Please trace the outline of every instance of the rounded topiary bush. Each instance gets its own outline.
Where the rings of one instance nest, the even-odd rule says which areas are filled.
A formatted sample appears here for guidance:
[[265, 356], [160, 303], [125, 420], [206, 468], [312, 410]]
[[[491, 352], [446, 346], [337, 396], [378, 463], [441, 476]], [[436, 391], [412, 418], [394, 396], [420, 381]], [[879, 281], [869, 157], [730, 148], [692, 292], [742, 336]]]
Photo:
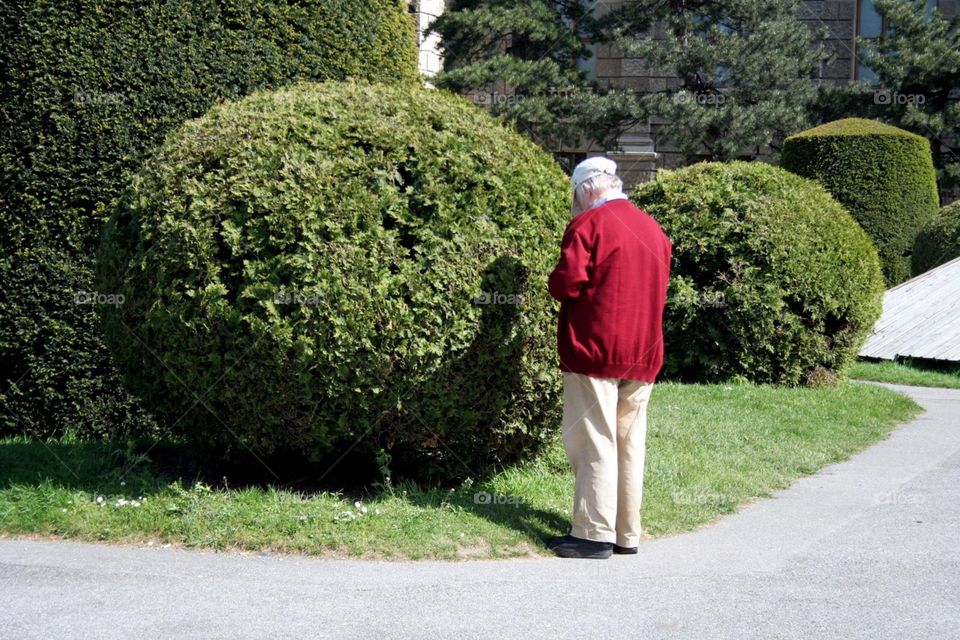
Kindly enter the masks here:
[[939, 215], [926, 225], [918, 236], [914, 246], [912, 257], [912, 274], [916, 276], [956, 258], [960, 257], [960, 200], [945, 207], [940, 211]]
[[167, 425], [198, 443], [263, 452], [292, 449], [318, 459], [357, 447], [390, 454], [396, 472], [425, 477], [466, 477], [534, 454], [558, 425], [559, 376], [555, 360], [555, 311], [545, 284], [570, 210], [566, 177], [549, 155], [457, 96], [421, 88], [350, 83], [304, 84], [218, 106], [172, 133], [142, 169], [116, 206], [99, 254], [100, 289], [124, 296], [124, 305], [102, 307], [107, 339], [129, 387]]
[[[92, 289], [92, 259], [106, 215], [101, 207], [126, 185], [125, 177], [172, 128], [205, 112], [213, 103], [302, 79], [323, 80], [356, 77], [381, 81], [417, 81], [417, 49], [414, 26], [405, 0], [348, 0], [300, 2], [285, 0], [173, 0], [161, 2], [8, 0], [0, 4], [0, 122], [4, 123], [0, 144], [0, 253], [12, 259], [0, 263], [0, 280], [21, 283], [30, 294], [30, 301], [12, 299], [26, 294], [9, 291], [10, 303], [0, 303], [0, 325], [14, 328], [0, 335], [0, 388], [30, 389], [17, 404], [17, 419], [28, 424], [44, 424], [53, 410], [61, 418], [48, 429], [77, 425], [82, 432], [99, 432], [102, 427], [100, 413], [90, 413], [88, 389], [116, 387], [108, 366], [90, 366], [90, 349], [106, 353], [92, 306], [72, 306], [73, 292], [63, 292], [62, 281], [73, 282], [79, 291]], [[54, 274], [54, 270], [32, 264], [35, 257], [49, 250], [59, 254], [57, 280], [30, 280]], [[120, 421], [139, 420], [134, 409]], [[16, 315], [27, 308], [33, 315]]]
[[853, 360], [880, 311], [884, 287], [877, 253], [864, 231], [819, 184], [763, 163], [702, 163], [671, 172], [659, 172], [657, 180], [634, 191], [631, 199], [658, 220], [674, 245], [670, 287], [664, 320], [666, 377], [695, 381], [741, 378], [764, 383], [800, 384], [818, 367], [842, 374]]
[[825, 124], [787, 138], [782, 153], [781, 164], [785, 169], [820, 182], [846, 208], [868, 233], [877, 247], [886, 281], [891, 286], [910, 277], [910, 255], [918, 233], [935, 214], [939, 206], [936, 176], [929, 144], [925, 138], [892, 126], [870, 120], [851, 118]]

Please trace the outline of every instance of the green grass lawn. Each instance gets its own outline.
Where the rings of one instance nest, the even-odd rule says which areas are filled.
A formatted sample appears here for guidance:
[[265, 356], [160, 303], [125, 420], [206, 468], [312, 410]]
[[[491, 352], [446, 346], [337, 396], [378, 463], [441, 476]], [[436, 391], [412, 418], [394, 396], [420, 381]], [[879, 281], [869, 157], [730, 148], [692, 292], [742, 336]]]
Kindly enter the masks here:
[[934, 368], [916, 363], [885, 361], [876, 362], [858, 361], [852, 369], [850, 376], [858, 379], [916, 386], [941, 387], [960, 389], [960, 365], [947, 365]]
[[[407, 483], [351, 497], [335, 492], [306, 493], [271, 487], [211, 488], [211, 482], [172, 477], [169, 471], [111, 444], [27, 440], [21, 437], [0, 440], [0, 531], [16, 535], [41, 535], [130, 543], [396, 559], [512, 557], [547, 553], [542, 540], [565, 532], [570, 513], [572, 481], [561, 445], [556, 444], [539, 461], [503, 471], [486, 482], [468, 481], [456, 489], [424, 489]], [[656, 385], [651, 401], [643, 527], [654, 536], [690, 530], [758, 496], [763, 496], [883, 438], [895, 426], [920, 410], [911, 400], [879, 387], [850, 383], [831, 389], [793, 389], [743, 385]]]

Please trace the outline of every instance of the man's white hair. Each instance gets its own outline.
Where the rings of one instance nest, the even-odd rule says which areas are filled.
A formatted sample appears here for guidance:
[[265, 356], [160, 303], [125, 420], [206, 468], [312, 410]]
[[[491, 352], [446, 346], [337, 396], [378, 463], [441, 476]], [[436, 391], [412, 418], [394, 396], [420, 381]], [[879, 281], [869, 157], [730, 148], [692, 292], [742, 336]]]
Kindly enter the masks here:
[[582, 200], [585, 195], [585, 189], [589, 188], [594, 195], [601, 194], [611, 191], [622, 191], [623, 183], [621, 179], [615, 175], [605, 174], [599, 174], [590, 178], [579, 185], [575, 191], [575, 198]]

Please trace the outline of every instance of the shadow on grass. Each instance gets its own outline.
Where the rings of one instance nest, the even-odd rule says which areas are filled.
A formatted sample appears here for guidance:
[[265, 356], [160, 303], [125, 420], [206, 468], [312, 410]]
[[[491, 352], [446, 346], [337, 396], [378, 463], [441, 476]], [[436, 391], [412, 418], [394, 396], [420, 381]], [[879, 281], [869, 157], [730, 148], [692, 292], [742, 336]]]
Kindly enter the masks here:
[[541, 509], [530, 505], [519, 496], [504, 496], [483, 485], [479, 485], [470, 490], [460, 490], [453, 494], [443, 490], [430, 490], [407, 494], [407, 498], [414, 505], [426, 508], [441, 508], [444, 503], [454, 507], [458, 507], [478, 517], [489, 521], [499, 526], [512, 529], [528, 537], [531, 543], [544, 546], [549, 538], [569, 532], [569, 521], [558, 513]]
[[893, 360], [887, 360], [876, 358], [870, 358], [862, 357], [857, 360], [864, 363], [881, 365], [888, 364], [886, 365], [894, 364], [923, 373], [932, 373], [950, 375], [960, 377], [960, 363], [949, 361], [940, 361], [921, 358], [903, 357], [899, 357]]
[[18, 437], [0, 443], [0, 488], [15, 484], [36, 484], [45, 480], [67, 488], [92, 492], [103, 492], [140, 489], [140, 493], [158, 491], [177, 480], [190, 484], [200, 481], [215, 489], [274, 488], [307, 493], [340, 490], [344, 487], [359, 486], [373, 476], [372, 463], [361, 460], [347, 460], [338, 473], [329, 475], [323, 484], [312, 481], [324, 467], [324, 463], [310, 463], [301, 457], [288, 454], [266, 457], [269, 468], [284, 470], [280, 481], [254, 456], [238, 456], [228, 461], [212, 458], [184, 443], [142, 439], [91, 441], [43, 440]]

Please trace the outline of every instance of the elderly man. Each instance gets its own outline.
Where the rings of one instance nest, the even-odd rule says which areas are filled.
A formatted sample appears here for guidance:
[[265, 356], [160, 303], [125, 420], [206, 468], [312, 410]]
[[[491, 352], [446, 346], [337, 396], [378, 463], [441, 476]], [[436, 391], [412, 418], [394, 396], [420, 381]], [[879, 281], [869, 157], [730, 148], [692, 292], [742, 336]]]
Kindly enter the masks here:
[[558, 346], [563, 382], [563, 442], [575, 476], [574, 514], [570, 534], [549, 541], [557, 556], [576, 558], [608, 558], [612, 553], [635, 554], [641, 532], [640, 512], [642, 496], [648, 399], [663, 359], [662, 319], [669, 274], [672, 246], [657, 222], [626, 199], [613, 160], [596, 156], [579, 164], [572, 173], [573, 217], [563, 236], [560, 259], [549, 279], [550, 294], [561, 302], [558, 331]]

